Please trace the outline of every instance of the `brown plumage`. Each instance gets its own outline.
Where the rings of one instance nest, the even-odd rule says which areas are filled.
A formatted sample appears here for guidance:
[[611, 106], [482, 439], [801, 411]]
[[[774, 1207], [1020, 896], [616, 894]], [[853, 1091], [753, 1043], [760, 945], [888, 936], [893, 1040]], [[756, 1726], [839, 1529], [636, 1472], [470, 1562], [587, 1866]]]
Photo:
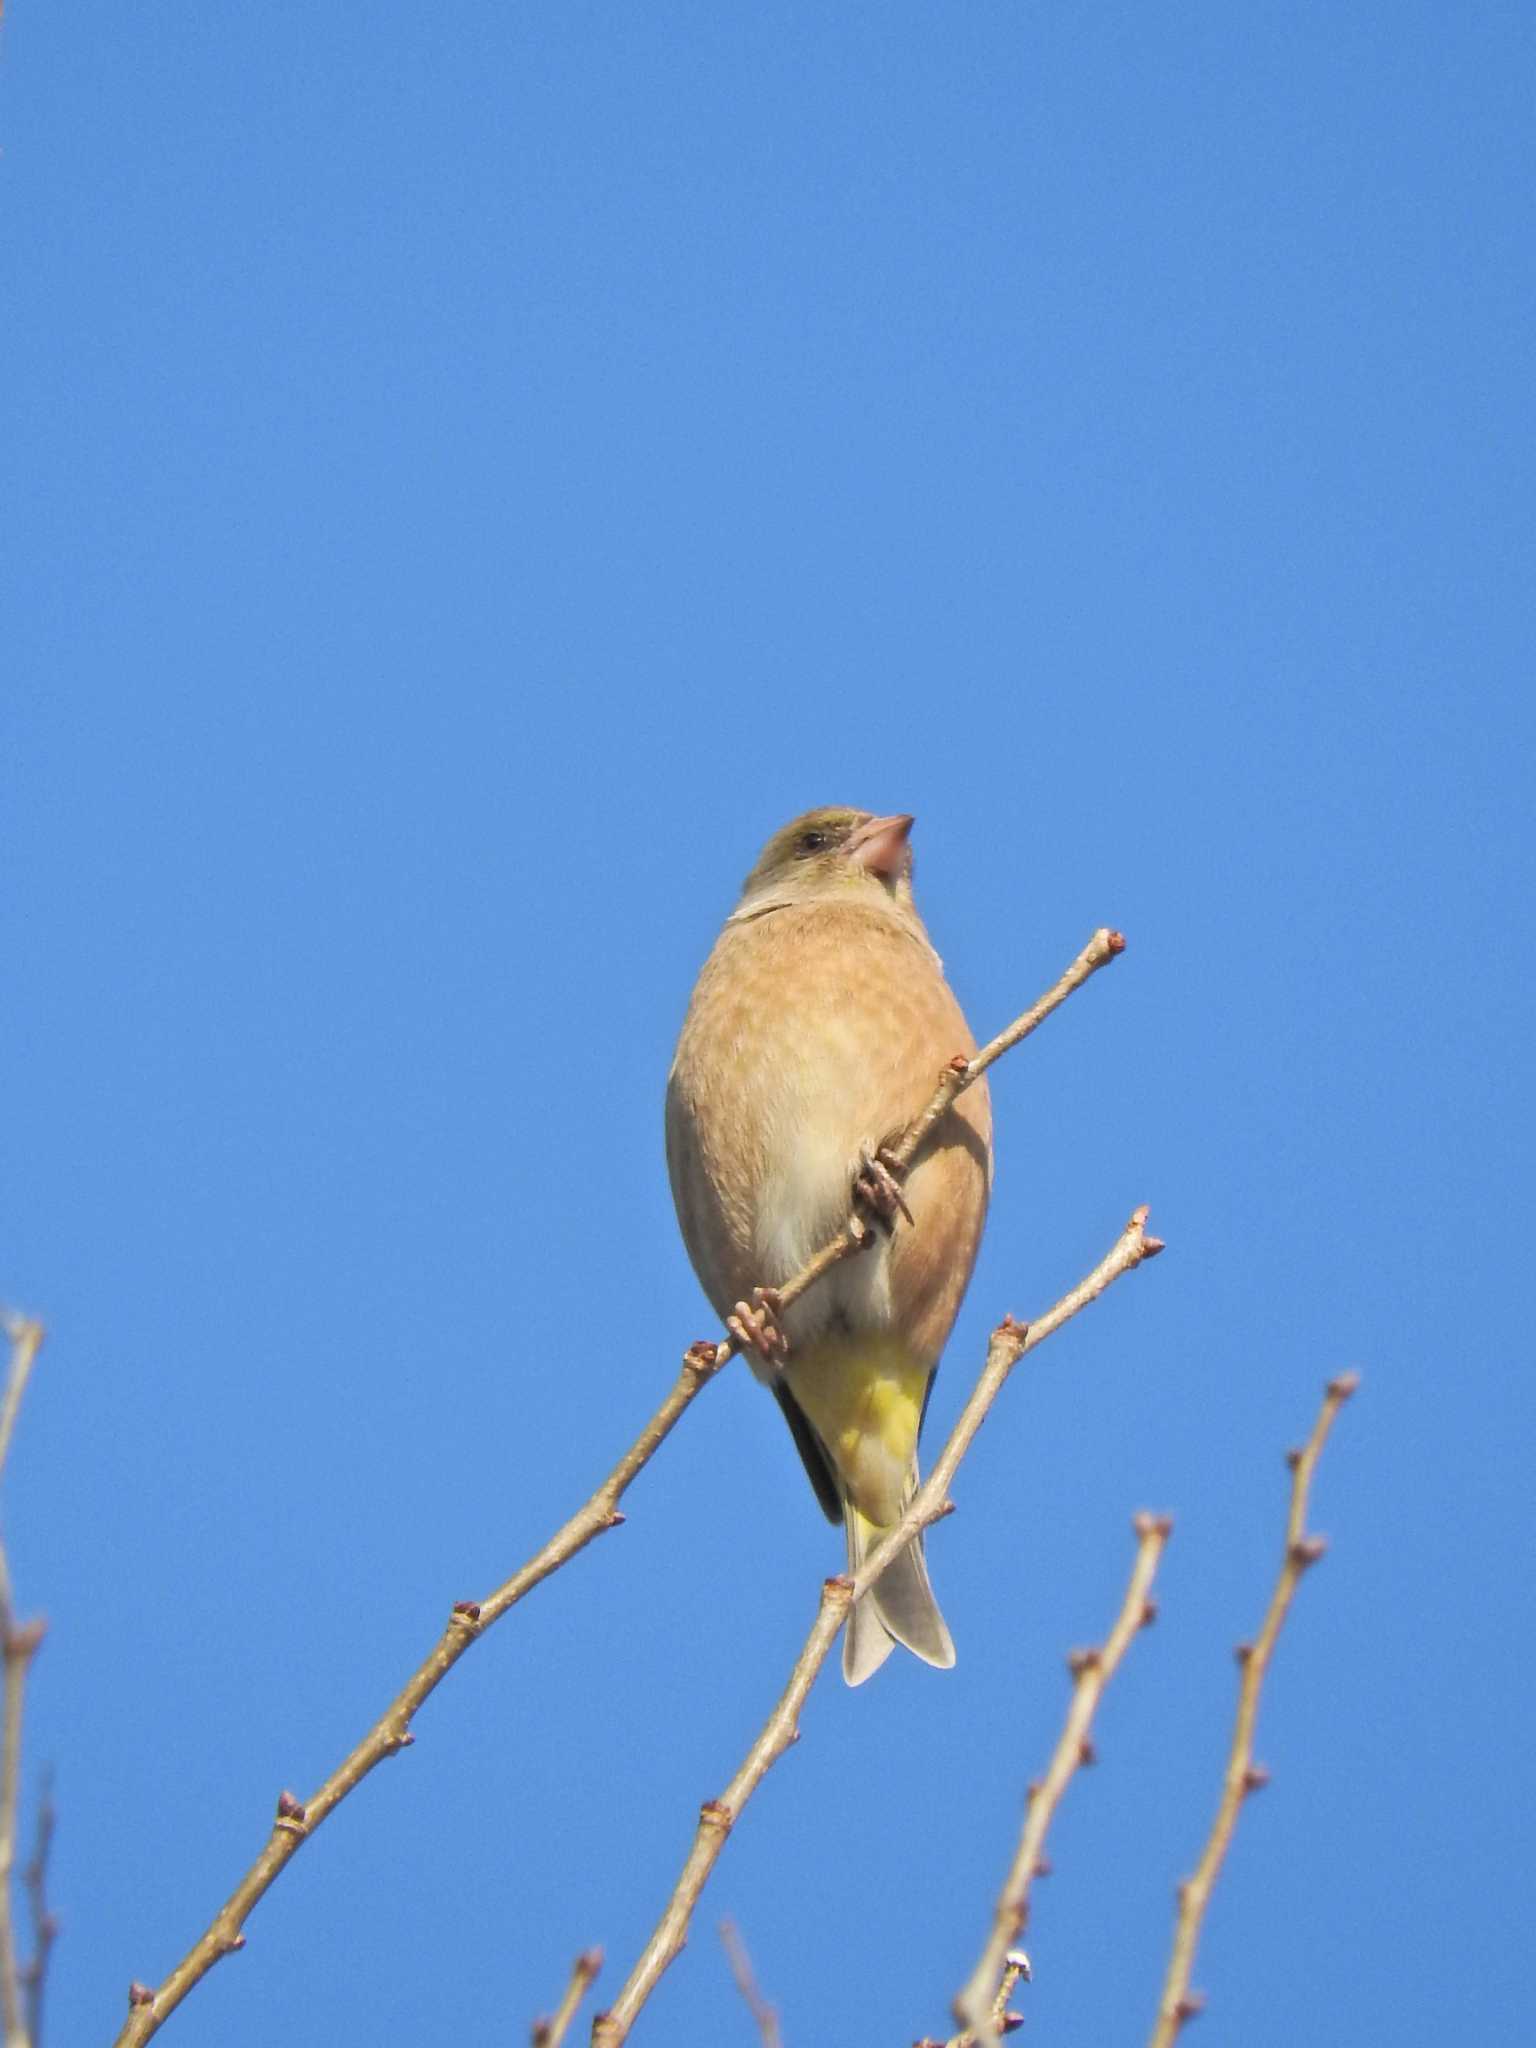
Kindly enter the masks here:
[[[678, 1046], [667, 1097], [668, 1159], [680, 1225], [694, 1267], [717, 1313], [729, 1318], [757, 1287], [782, 1284], [844, 1223], [862, 1162], [895, 1139], [928, 1099], [944, 1062], [975, 1047], [911, 898], [910, 819], [827, 808], [795, 820], [768, 843], [699, 978]], [[894, 1214], [874, 1250], [842, 1263], [783, 1316], [787, 1353], [748, 1352], [754, 1370], [778, 1397], [825, 1511], [847, 1523], [851, 1568], [901, 1511], [917, 1482], [916, 1439], [932, 1376], [970, 1276], [984, 1222], [991, 1172], [990, 1111], [984, 1082], [963, 1094], [917, 1156], [901, 1190], [912, 1220]], [[953, 1649], [928, 1584], [919, 1543], [893, 1562], [849, 1620], [844, 1673], [856, 1683], [881, 1663], [895, 1637], [932, 1663], [952, 1663]]]

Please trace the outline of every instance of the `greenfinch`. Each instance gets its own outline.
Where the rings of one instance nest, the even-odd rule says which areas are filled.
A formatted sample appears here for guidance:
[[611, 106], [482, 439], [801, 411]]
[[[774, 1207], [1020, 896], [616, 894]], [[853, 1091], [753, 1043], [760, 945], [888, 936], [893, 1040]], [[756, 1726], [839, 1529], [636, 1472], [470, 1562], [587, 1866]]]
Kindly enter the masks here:
[[[901, 1514], [918, 1484], [917, 1444], [933, 1377], [972, 1271], [985, 1219], [992, 1173], [990, 1105], [984, 1080], [960, 1095], [904, 1172], [886, 1152], [929, 1099], [945, 1063], [975, 1046], [913, 901], [910, 819], [831, 806], [798, 817], [768, 840], [699, 977], [679, 1039], [666, 1097], [669, 1174], [683, 1239], [703, 1289], [780, 1405], [824, 1512], [845, 1525], [850, 1573]], [[931, 1665], [951, 1666], [955, 1649], [931, 1590], [920, 1537], [895, 1557], [850, 1614], [842, 1658], [847, 1682], [862, 1683], [899, 1642]], [[841, 1262], [785, 1310], [773, 1293], [841, 1228], [855, 1202], [868, 1214], [875, 1246]]]

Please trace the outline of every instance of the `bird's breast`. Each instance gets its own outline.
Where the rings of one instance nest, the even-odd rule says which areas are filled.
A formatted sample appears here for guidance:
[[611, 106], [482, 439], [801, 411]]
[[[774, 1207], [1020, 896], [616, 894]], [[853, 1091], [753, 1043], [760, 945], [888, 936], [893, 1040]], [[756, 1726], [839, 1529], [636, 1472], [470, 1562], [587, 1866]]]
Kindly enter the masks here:
[[[846, 1219], [861, 1153], [893, 1140], [924, 1104], [945, 1061], [972, 1043], [932, 949], [889, 919], [785, 911], [726, 931], [700, 978], [672, 1072], [675, 1171], [690, 1249], [712, 1295], [732, 1299], [755, 1283], [782, 1284], [825, 1244]], [[896, 1261], [917, 1276], [926, 1267], [914, 1237], [933, 1255], [934, 1274], [959, 1264], [957, 1299], [968, 1270], [986, 1201], [985, 1098], [979, 1089], [967, 1112], [983, 1120], [971, 1152], [940, 1144], [918, 1161], [905, 1190], [918, 1225], [897, 1231]], [[883, 1240], [873, 1252], [846, 1262], [788, 1312], [790, 1341], [804, 1341], [832, 1324], [877, 1331], [904, 1317], [900, 1274], [893, 1304], [891, 1246]]]

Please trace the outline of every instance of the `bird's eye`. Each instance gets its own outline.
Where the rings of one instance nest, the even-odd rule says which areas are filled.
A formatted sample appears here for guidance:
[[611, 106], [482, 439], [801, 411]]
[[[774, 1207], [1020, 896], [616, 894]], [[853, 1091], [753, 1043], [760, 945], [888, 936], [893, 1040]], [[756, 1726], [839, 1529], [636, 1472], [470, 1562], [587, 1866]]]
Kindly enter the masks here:
[[807, 856], [825, 850], [831, 843], [831, 835], [823, 831], [811, 830], [801, 834], [797, 841], [797, 853], [801, 856]]

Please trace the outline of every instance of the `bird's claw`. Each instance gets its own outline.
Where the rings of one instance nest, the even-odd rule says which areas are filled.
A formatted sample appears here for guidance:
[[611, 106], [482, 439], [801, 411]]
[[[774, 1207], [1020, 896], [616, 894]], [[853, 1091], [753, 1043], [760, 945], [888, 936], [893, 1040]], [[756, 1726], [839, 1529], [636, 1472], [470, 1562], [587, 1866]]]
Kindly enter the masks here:
[[727, 1330], [742, 1349], [755, 1352], [766, 1365], [777, 1366], [789, 1355], [789, 1343], [780, 1321], [784, 1305], [778, 1288], [758, 1286], [753, 1291], [752, 1302], [738, 1301], [733, 1312], [725, 1318]]
[[906, 1165], [889, 1148], [882, 1146], [872, 1153], [867, 1146], [860, 1151], [860, 1170], [854, 1181], [854, 1196], [887, 1234], [893, 1232], [898, 1213], [904, 1216], [910, 1225], [913, 1221], [912, 1212], [903, 1194], [901, 1184], [907, 1173]]

